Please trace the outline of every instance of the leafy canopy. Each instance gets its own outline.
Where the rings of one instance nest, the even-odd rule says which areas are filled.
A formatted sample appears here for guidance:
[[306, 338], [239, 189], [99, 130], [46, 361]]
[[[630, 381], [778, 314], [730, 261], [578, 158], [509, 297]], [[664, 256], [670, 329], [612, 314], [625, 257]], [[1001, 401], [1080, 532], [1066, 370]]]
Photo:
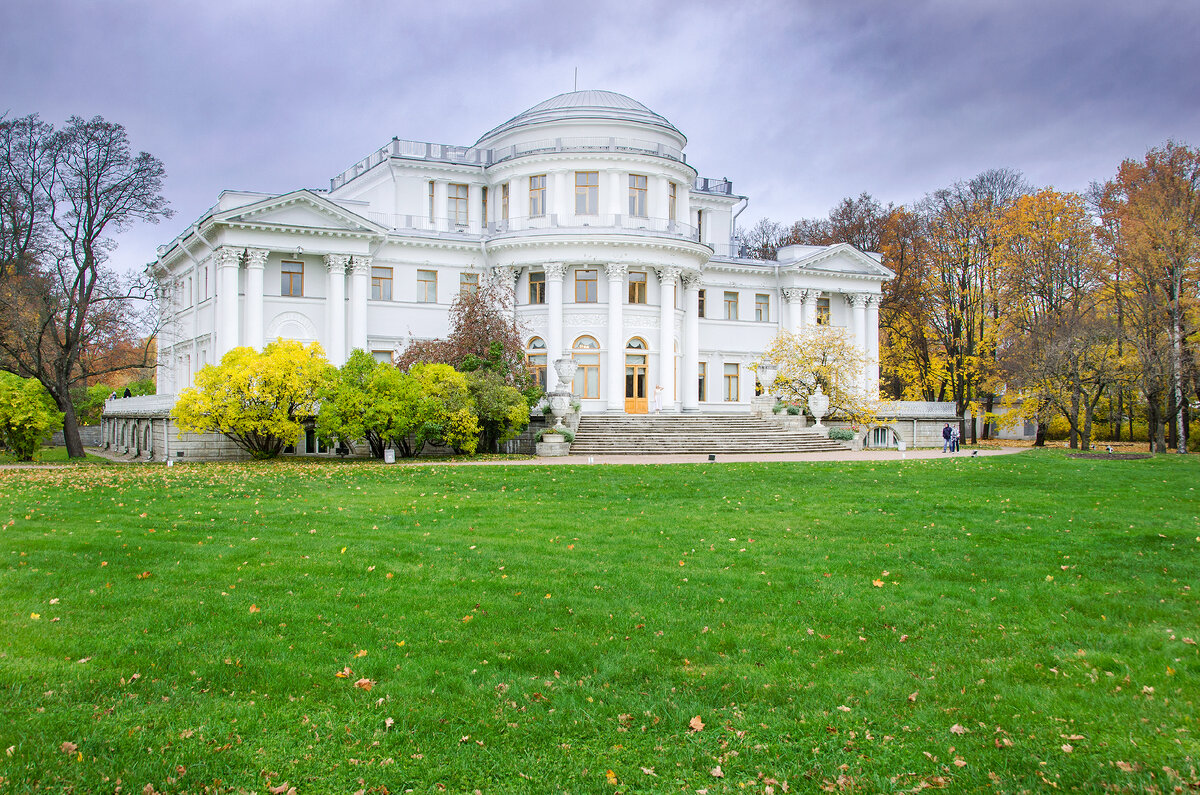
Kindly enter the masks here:
[[182, 391], [174, 410], [174, 417], [181, 431], [222, 433], [257, 458], [276, 457], [287, 444], [294, 444], [304, 431], [304, 423], [317, 415], [321, 390], [333, 372], [318, 342], [305, 346], [296, 341], [277, 339], [259, 353], [248, 347], [237, 347], [226, 353], [219, 365], [208, 365], [196, 374], [196, 385]]
[[6, 446], [22, 461], [31, 461], [34, 454], [53, 432], [62, 428], [64, 415], [55, 409], [52, 399], [41, 384], [35, 379], [23, 379], [8, 373], [0, 372], [0, 441]]

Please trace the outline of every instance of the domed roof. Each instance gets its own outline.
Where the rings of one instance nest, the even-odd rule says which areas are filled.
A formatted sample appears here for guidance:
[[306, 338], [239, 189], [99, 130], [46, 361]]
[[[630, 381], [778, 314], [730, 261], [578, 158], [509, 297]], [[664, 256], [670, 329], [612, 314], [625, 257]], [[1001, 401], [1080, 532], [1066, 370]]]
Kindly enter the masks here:
[[585, 90], [561, 94], [544, 101], [517, 115], [481, 136], [478, 143], [518, 128], [542, 123], [572, 120], [618, 120], [658, 126], [686, 141], [686, 137], [666, 119], [630, 97], [615, 92], [596, 90]]

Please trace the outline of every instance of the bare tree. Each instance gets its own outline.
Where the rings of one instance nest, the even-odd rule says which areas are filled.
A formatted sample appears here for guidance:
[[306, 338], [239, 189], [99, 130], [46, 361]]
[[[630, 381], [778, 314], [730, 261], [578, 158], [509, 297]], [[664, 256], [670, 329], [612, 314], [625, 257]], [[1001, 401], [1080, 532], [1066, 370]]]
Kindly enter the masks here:
[[[64, 434], [69, 457], [84, 456], [72, 394], [73, 389], [106, 372], [151, 364], [153, 345], [148, 323], [153, 287], [146, 280], [116, 275], [105, 263], [114, 247], [112, 236], [139, 221], [155, 222], [172, 214], [160, 192], [165, 171], [161, 162], [147, 153], [132, 154], [124, 127], [96, 117], [89, 121], [74, 116], [58, 131], [35, 116], [0, 121], [0, 293], [0, 368], [42, 382], [64, 415]], [[141, 347], [142, 361], [115, 363], [103, 353], [115, 346]]]

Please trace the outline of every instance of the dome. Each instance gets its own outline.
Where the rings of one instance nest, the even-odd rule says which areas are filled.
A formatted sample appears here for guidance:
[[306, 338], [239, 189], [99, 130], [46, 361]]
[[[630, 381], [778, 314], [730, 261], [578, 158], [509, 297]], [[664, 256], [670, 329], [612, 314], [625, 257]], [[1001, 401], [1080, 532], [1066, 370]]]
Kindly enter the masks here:
[[481, 136], [476, 145], [500, 135], [523, 127], [561, 121], [590, 120], [608, 121], [613, 120], [657, 126], [686, 142], [686, 137], [666, 119], [630, 97], [615, 92], [596, 90], [587, 90], [564, 93], [550, 98], [517, 115]]

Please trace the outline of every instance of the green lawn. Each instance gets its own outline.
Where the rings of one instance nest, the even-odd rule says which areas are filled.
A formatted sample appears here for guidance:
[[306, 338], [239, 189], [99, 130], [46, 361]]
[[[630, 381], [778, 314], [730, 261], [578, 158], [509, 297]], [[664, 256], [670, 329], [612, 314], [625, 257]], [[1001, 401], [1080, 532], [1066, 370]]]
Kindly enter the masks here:
[[[34, 455], [33, 463], [67, 463], [69, 460], [65, 446], [57, 447], [42, 447]], [[0, 464], [10, 464], [21, 463], [10, 451], [0, 451]], [[70, 463], [104, 463], [107, 459], [88, 453], [84, 459], [75, 461]]]
[[884, 463], [461, 467], [306, 462], [0, 471], [0, 789], [141, 792], [265, 791], [285, 783], [299, 792], [720, 792], [901, 791], [924, 787], [1000, 791], [1063, 789], [1142, 791], [1196, 786], [1200, 681], [1200, 502], [1195, 491], [1200, 460], [1168, 455], [1140, 461], [1073, 460], [1056, 451], [1007, 456]]

